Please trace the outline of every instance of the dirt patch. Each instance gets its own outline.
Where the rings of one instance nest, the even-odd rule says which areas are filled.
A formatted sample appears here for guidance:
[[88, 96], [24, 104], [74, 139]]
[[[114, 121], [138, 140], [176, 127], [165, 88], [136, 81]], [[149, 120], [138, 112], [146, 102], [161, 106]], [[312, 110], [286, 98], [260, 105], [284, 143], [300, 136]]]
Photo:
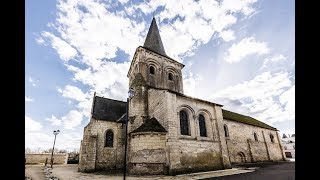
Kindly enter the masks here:
[[25, 174], [25, 176], [31, 178], [33, 180], [46, 180], [46, 178], [43, 171], [44, 167], [44, 165], [26, 165]]

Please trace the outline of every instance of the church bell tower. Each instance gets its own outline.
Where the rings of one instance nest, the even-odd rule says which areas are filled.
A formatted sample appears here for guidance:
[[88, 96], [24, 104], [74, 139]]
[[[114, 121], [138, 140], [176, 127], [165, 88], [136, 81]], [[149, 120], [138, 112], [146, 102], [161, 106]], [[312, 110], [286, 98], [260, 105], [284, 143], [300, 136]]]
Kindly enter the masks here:
[[181, 71], [184, 65], [171, 58], [166, 54], [160, 35], [157, 24], [155, 18], [153, 18], [146, 38], [143, 46], [140, 46], [137, 48], [128, 73], [129, 83], [130, 88], [134, 80], [139, 73], [145, 82], [148, 87], [162, 89], [167, 89], [179, 93], [183, 93], [182, 71]]

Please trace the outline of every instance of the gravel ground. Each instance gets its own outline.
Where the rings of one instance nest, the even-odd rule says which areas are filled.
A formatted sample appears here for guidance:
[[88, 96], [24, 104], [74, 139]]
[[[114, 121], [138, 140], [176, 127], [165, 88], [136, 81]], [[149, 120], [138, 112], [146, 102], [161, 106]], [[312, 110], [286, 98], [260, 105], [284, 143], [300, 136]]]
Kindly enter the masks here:
[[52, 173], [52, 169], [49, 167], [44, 167], [44, 165], [26, 165], [25, 174], [25, 180], [59, 180], [58, 178], [53, 176]]
[[[46, 178], [43, 172], [44, 166], [45, 165], [26, 165], [25, 174], [25, 176], [32, 179], [33, 180], [46, 180]], [[27, 178], [24, 179], [27, 180]]]

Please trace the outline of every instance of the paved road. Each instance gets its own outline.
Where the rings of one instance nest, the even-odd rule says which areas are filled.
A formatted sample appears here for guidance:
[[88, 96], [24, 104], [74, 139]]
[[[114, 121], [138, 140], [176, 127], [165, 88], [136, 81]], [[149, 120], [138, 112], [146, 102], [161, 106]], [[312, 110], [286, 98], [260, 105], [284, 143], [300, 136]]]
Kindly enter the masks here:
[[[100, 180], [104, 179], [117, 180], [122, 180], [123, 178], [122, 173], [114, 174], [107, 172], [84, 173], [78, 172], [77, 169], [77, 164], [69, 164], [67, 165], [57, 165], [53, 168], [52, 172], [54, 176], [59, 178], [59, 180]], [[128, 175], [127, 178], [129, 180], [148, 180], [152, 179], [161, 180], [197, 180], [206, 178], [211, 177], [215, 177], [234, 174], [252, 172], [253, 170], [238, 169], [234, 168], [234, 169], [221, 170], [215, 171], [202, 172], [189, 174], [183, 174], [175, 176], [156, 175], [152, 176], [151, 175], [141, 176]]]
[[216, 179], [223, 180], [271, 180], [294, 180], [295, 178], [295, 162], [280, 162], [278, 163], [271, 163], [251, 164], [242, 166], [240, 167], [250, 168], [259, 167], [254, 172], [242, 174], [232, 175], [220, 177], [212, 178], [206, 178], [206, 180], [212, 180]]

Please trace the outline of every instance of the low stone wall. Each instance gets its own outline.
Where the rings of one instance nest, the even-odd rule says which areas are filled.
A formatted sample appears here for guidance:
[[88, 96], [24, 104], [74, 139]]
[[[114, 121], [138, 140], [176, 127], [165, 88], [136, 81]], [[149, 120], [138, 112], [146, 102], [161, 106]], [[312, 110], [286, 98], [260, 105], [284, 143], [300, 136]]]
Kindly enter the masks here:
[[166, 159], [165, 144], [166, 134], [156, 133], [144, 133], [140, 134], [133, 134], [131, 137], [131, 149], [129, 159], [129, 173], [137, 175], [147, 175], [166, 174], [166, 169], [165, 165], [166, 163]]
[[[46, 158], [48, 158], [48, 159], [47, 163], [50, 164], [51, 157], [51, 153], [40, 153], [38, 154], [25, 154], [26, 162], [26, 164], [44, 164], [46, 162]], [[56, 164], [67, 164], [68, 156], [69, 155], [64, 153], [62, 154], [54, 154], [53, 157], [53, 163]]]

